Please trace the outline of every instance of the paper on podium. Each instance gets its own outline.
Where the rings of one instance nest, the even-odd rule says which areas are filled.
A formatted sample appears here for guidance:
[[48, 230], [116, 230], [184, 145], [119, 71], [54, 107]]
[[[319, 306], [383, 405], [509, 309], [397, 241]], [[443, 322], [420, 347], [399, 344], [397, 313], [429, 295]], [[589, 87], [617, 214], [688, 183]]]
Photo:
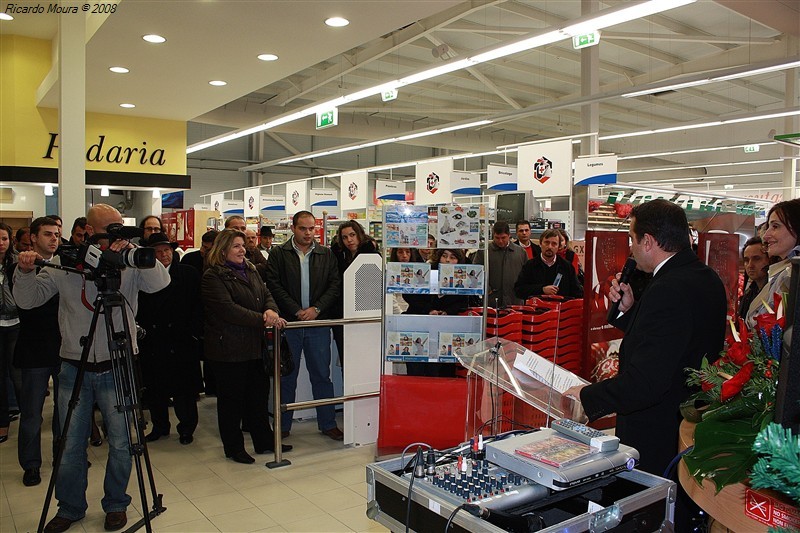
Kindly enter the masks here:
[[516, 343], [502, 338], [492, 338], [465, 349], [463, 355], [457, 355], [459, 362], [470, 371], [478, 375], [486, 381], [504, 390], [553, 418], [566, 418], [578, 421], [586, 421], [586, 416], [579, 401], [561, 394], [573, 385], [589, 384], [587, 381]]

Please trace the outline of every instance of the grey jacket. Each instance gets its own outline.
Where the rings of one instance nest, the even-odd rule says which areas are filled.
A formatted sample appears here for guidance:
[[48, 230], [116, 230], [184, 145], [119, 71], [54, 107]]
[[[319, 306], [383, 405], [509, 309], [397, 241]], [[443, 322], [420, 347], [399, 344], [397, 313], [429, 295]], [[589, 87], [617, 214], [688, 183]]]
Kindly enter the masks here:
[[[510, 305], [520, 305], [525, 302], [515, 296], [514, 286], [524, 265], [528, 260], [527, 254], [523, 248], [514, 243], [509, 243], [508, 247], [502, 249], [492, 242], [487, 246], [489, 257], [487, 299], [487, 305], [494, 307], [502, 307]], [[484, 250], [478, 250], [475, 259], [475, 263], [485, 265]]]
[[[80, 360], [81, 351], [80, 338], [88, 333], [93, 313], [82, 301], [82, 291], [85, 290], [85, 301], [94, 306], [98, 291], [94, 283], [87, 280], [83, 290], [84, 280], [80, 275], [63, 271], [45, 268], [37, 275], [35, 271], [24, 273], [18, 267], [14, 274], [14, 297], [18, 306], [23, 309], [32, 309], [45, 303], [59, 293], [58, 323], [62, 336], [60, 355], [61, 359]], [[157, 261], [155, 267], [150, 269], [126, 269], [121, 272], [121, 283], [120, 292], [127, 301], [125, 308], [131, 330], [134, 353], [138, 351], [135, 332], [135, 316], [138, 306], [138, 291], [150, 293], [156, 292], [168, 286], [170, 282], [169, 273], [161, 263]], [[110, 360], [105, 325], [101, 316], [88, 358], [89, 364]], [[113, 318], [115, 329], [121, 330], [122, 325], [120, 312], [114, 311]]]

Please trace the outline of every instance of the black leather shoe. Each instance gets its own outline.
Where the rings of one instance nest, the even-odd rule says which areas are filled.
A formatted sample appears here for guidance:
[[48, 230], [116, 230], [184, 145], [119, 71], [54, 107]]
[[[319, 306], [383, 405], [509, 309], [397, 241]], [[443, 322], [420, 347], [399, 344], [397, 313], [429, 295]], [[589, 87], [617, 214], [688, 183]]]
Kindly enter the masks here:
[[46, 525], [44, 529], [44, 533], [61, 533], [69, 529], [74, 522], [77, 522], [77, 520], [73, 520], [59, 516], [57, 516], [50, 520]]
[[26, 486], [33, 486], [37, 485], [41, 483], [41, 479], [40, 472], [39, 468], [31, 468], [29, 469], [25, 469], [23, 477], [23, 484]]
[[229, 454], [226, 453], [226, 457], [231, 459], [238, 463], [247, 464], [251, 464], [255, 462], [255, 459], [251, 456], [250, 456], [246, 451], [243, 450]]
[[344, 436], [343, 432], [337, 427], [334, 427], [328, 430], [322, 431], [323, 434], [334, 440], [339, 441], [343, 440]]
[[153, 431], [144, 437], [147, 442], [153, 442], [159, 440], [162, 436], [165, 437], [169, 434], [160, 433], [160, 432]]
[[116, 511], [107, 513], [104, 523], [104, 529], [107, 531], [115, 531], [123, 528], [127, 523], [127, 517], [125, 511]]
[[288, 438], [290, 435], [290, 431], [286, 430], [283, 430], [281, 434], [283, 439]]
[[[269, 447], [261, 450], [257, 449], [255, 450], [257, 454], [272, 453], [274, 453], [274, 448], [271, 446]], [[292, 445], [282, 444], [281, 446], [282, 450], [282, 454], [290, 451], [294, 448], [293, 447]]]
[[180, 435], [179, 440], [180, 444], [185, 445], [187, 445], [193, 442], [193, 436], [191, 435], [186, 434], [184, 435]]

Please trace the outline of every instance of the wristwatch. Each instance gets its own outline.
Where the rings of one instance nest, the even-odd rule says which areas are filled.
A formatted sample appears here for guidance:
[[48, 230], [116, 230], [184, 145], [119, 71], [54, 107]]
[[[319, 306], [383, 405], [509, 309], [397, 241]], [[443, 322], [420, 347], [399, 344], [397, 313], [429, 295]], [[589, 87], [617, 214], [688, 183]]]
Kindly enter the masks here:
[[318, 315], [322, 313], [321, 312], [320, 308], [315, 306], [314, 309]]

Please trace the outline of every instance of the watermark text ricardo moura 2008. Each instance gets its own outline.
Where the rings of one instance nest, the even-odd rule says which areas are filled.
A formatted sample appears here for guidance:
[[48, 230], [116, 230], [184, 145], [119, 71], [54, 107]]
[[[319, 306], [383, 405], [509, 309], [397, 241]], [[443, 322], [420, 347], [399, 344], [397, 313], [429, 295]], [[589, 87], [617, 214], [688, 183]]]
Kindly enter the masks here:
[[3, 11], [7, 14], [17, 16], [28, 15], [51, 14], [68, 14], [87, 13], [110, 14], [115, 13], [118, 4], [113, 2], [105, 3], [56, 2], [44, 3], [26, 3], [8, 3]]

